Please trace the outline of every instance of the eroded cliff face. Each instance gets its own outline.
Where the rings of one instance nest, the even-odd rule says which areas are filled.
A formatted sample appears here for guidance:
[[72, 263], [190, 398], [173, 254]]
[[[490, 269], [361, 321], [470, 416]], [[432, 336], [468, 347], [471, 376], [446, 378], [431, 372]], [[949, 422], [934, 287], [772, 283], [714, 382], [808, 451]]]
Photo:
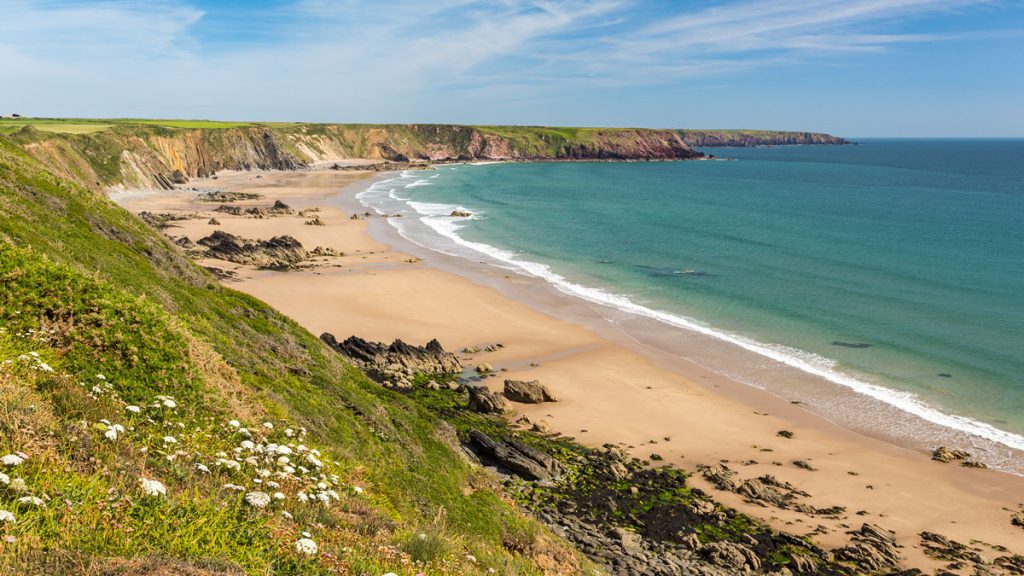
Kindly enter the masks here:
[[206, 176], [220, 170], [294, 169], [316, 162], [359, 158], [399, 161], [516, 160], [672, 160], [702, 157], [676, 131], [635, 129], [561, 129], [534, 127], [477, 127], [444, 125], [293, 125], [285, 127], [259, 126], [210, 129], [178, 129], [139, 125], [121, 125], [99, 132], [78, 135], [45, 133], [27, 128], [9, 138], [56, 172], [91, 187], [167, 188], [193, 177]]
[[712, 130], [680, 130], [679, 132], [686, 143], [694, 147], [745, 147], [799, 145], [832, 145], [851, 144], [847, 140], [824, 133], [785, 131]]

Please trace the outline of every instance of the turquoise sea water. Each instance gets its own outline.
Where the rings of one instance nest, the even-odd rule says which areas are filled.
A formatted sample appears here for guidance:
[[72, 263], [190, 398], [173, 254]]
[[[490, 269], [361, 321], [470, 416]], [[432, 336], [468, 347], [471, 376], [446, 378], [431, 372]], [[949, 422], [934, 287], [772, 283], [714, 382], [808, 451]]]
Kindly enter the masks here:
[[[405, 234], [425, 245], [446, 243], [466, 257], [487, 257], [621, 308], [633, 306], [725, 335], [781, 361], [818, 371], [852, 386], [876, 386], [871, 394], [933, 412], [928, 419], [982, 434], [1012, 446], [1024, 442], [1024, 140], [866, 140], [856, 146], [703, 150], [729, 160], [667, 163], [536, 163], [441, 167], [436, 173], [410, 172], [374, 186], [362, 200], [387, 212], [406, 211]], [[473, 212], [471, 219], [449, 217], [454, 206]]]

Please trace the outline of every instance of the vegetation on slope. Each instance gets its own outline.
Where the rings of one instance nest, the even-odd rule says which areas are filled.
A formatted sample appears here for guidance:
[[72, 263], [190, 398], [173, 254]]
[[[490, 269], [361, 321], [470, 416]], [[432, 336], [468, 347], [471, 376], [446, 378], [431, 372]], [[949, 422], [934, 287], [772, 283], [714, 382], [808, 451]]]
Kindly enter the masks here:
[[[0, 505], [14, 520], [0, 524], [0, 573], [102, 573], [119, 567], [150, 574], [182, 564], [211, 573], [485, 573], [489, 570], [520, 574], [574, 572], [582, 568], [576, 555], [518, 512], [493, 489], [489, 478], [463, 461], [448, 428], [419, 405], [375, 385], [296, 324], [251, 297], [221, 287], [145, 224], [97, 194], [53, 175], [0, 136], [0, 373], [0, 452], [25, 460], [2, 471]], [[508, 548], [509, 534], [532, 534], [526, 545]], [[326, 504], [302, 502], [300, 494], [328, 493]], [[318, 548], [314, 554], [299, 544], [305, 531]], [[298, 461], [286, 464], [266, 458], [272, 444], [276, 455]], [[321, 467], [304, 459], [319, 448]], [[246, 497], [256, 491], [271, 497], [261, 508], [262, 497]], [[164, 493], [142, 480], [158, 480]]]

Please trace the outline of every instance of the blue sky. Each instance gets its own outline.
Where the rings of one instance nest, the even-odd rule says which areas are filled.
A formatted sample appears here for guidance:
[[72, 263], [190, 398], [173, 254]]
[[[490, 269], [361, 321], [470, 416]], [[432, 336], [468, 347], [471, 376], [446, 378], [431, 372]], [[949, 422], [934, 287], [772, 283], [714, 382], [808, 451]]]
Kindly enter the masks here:
[[352, 0], [152, 0], [143, 2], [43, 0], [4, 0], [0, 12], [0, 111], [42, 116], [192, 118], [337, 122], [408, 122], [785, 129], [825, 131], [846, 136], [1024, 136], [1024, 0], [763, 0], [689, 1], [593, 0], [406, 0], [363, 2]]

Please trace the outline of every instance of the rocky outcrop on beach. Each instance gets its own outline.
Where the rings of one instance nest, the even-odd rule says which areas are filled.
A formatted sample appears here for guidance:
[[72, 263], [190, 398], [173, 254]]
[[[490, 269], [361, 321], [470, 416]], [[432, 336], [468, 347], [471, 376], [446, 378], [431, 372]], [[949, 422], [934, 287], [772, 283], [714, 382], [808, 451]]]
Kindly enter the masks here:
[[504, 389], [503, 393], [506, 398], [515, 402], [530, 404], [535, 404], [547, 402], [555, 402], [557, 400], [543, 384], [536, 380], [530, 381], [514, 380], [506, 379], [504, 382]]
[[379, 342], [371, 342], [354, 335], [339, 343], [332, 334], [324, 332], [320, 337], [329, 347], [348, 358], [361, 368], [374, 380], [392, 386], [407, 388], [411, 386], [411, 380], [416, 374], [439, 375], [462, 373], [462, 364], [455, 354], [445, 351], [439, 342], [435, 339], [422, 346], [410, 345], [397, 338], [389, 346]]
[[[801, 501], [804, 498], [810, 498], [810, 494], [787, 482], [781, 481], [771, 475], [764, 475], [754, 478], [740, 479], [737, 473], [721, 462], [712, 465], [698, 467], [703, 477], [717, 489], [738, 494], [748, 502], [764, 506], [771, 506], [781, 509], [795, 510], [811, 516], [836, 517], [845, 512], [845, 508], [838, 506], [818, 508]], [[795, 463], [798, 467], [807, 468]]]
[[486, 414], [503, 414], [511, 411], [505, 398], [489, 389], [485, 386], [468, 386], [469, 399], [468, 406], [471, 411]]
[[262, 268], [284, 270], [291, 268], [310, 257], [299, 241], [288, 235], [274, 237], [269, 240], [249, 240], [217, 229], [210, 235], [199, 240], [197, 244], [205, 249], [203, 256]]
[[469, 431], [470, 446], [483, 463], [493, 463], [527, 480], [546, 480], [561, 474], [561, 467], [556, 459], [541, 451], [514, 440], [495, 440], [477, 429]]
[[948, 463], [960, 460], [966, 460], [972, 457], [970, 453], [962, 450], [950, 449], [944, 446], [940, 446], [933, 451], [931, 459], [943, 463]]

